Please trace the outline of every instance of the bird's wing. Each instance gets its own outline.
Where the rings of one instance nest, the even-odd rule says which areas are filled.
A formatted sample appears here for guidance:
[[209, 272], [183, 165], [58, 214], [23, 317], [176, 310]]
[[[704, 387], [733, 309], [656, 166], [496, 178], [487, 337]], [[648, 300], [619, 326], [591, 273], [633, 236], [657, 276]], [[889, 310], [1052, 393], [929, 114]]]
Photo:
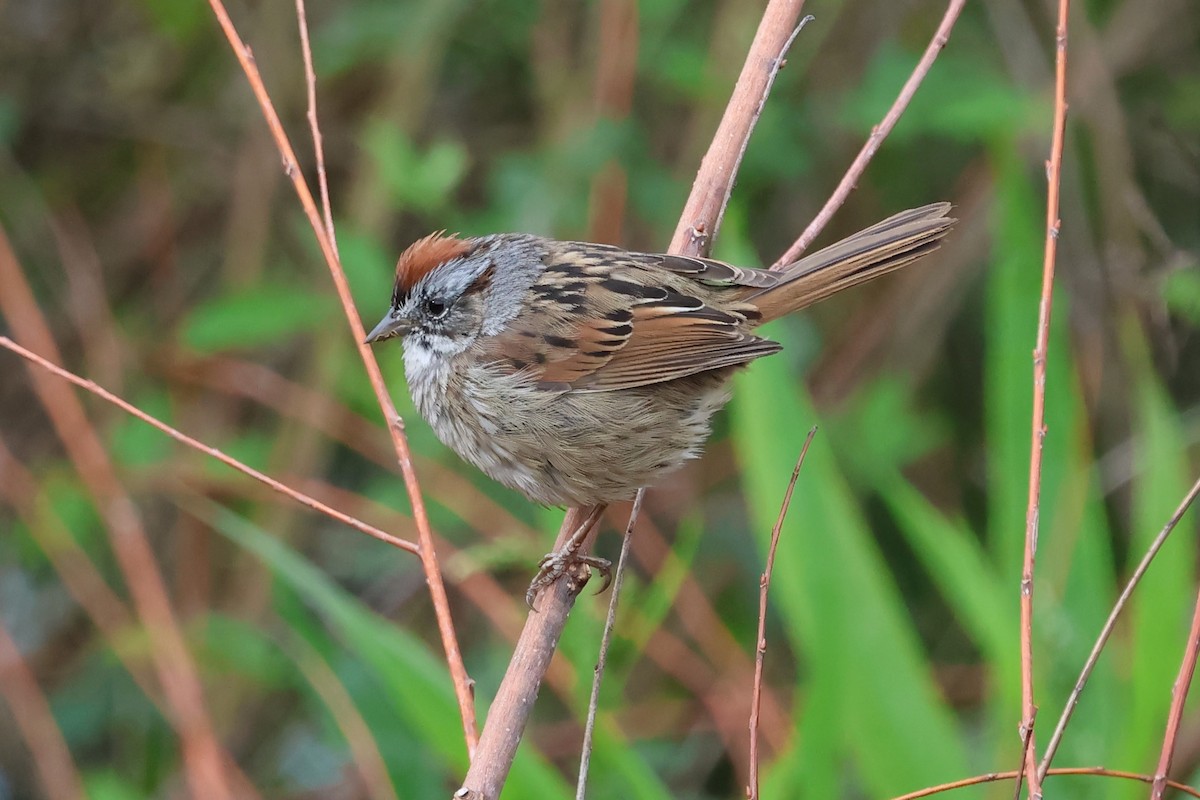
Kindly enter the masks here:
[[714, 261], [670, 256], [631, 254], [594, 245], [571, 244], [547, 252], [545, 273], [532, 287], [524, 310], [503, 332], [477, 342], [475, 356], [508, 372], [527, 371], [543, 388], [579, 391], [604, 391], [624, 389], [672, 380], [696, 373], [744, 363], [779, 350], [781, 346], [747, 331], [756, 319], [754, 309], [731, 298], [728, 309], [718, 309], [698, 295], [712, 295], [712, 290], [688, 293], [688, 282], [670, 278], [678, 274], [711, 287], [764, 285], [759, 270], [743, 270]]

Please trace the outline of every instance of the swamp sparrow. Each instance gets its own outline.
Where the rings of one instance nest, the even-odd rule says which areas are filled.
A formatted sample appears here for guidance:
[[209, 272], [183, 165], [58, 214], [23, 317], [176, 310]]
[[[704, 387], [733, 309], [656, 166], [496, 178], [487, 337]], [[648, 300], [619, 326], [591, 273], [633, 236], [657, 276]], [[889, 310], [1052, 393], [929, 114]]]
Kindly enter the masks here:
[[[710, 259], [631, 252], [611, 245], [556, 241], [525, 234], [501, 234], [465, 239], [436, 233], [414, 243], [399, 257], [390, 311], [368, 336], [368, 343], [402, 336], [406, 377], [414, 402], [442, 442], [492, 478], [543, 505], [599, 506], [630, 497], [699, 455], [710, 432], [710, 419], [730, 398], [730, 378], [737, 368], [782, 346], [752, 333], [759, 325], [908, 264], [934, 250], [953, 223], [947, 202], [902, 212], [777, 271], [741, 268]], [[564, 563], [555, 563], [536, 580], [531, 593], [563, 573]], [[578, 543], [557, 553], [559, 561], [578, 561]], [[575, 538], [581, 543], [600, 512], [596, 511]]]

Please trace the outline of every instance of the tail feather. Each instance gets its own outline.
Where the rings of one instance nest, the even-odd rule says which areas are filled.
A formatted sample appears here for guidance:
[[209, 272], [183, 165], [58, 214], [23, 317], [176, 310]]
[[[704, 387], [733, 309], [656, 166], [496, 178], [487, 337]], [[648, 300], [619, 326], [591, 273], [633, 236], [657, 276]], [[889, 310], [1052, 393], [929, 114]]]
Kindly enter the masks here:
[[785, 267], [779, 283], [745, 298], [756, 304], [766, 322], [810, 305], [834, 294], [910, 264], [938, 248], [942, 238], [957, 220], [947, 216], [952, 205], [943, 202], [901, 212]]

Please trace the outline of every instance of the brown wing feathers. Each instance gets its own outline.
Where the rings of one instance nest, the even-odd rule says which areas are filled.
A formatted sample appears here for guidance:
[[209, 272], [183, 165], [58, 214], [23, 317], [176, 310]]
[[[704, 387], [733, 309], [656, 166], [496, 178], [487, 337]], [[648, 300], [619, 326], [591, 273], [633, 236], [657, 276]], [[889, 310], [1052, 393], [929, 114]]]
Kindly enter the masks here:
[[[568, 243], [546, 255], [546, 276], [531, 288], [529, 313], [519, 316], [505, 332], [477, 344], [481, 357], [511, 371], [533, 375], [544, 388], [579, 391], [619, 390], [666, 381], [709, 370], [741, 364], [780, 350], [780, 345], [749, 332], [754, 326], [906, 265], [935, 249], [955, 220], [946, 216], [951, 205], [940, 203], [900, 213], [776, 272], [741, 268], [708, 259], [628, 253], [609, 246]], [[525, 326], [521, 320], [537, 320]]]

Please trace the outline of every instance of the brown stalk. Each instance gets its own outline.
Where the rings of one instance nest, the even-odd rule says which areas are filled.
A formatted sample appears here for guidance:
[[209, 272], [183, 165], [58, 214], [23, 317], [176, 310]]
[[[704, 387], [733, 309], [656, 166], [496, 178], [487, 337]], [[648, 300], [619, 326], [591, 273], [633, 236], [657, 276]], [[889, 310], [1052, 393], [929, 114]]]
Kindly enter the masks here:
[[881, 122], [875, 126], [863, 147], [826, 203], [794, 243], [775, 263], [771, 268], [777, 270], [795, 262], [828, 223], [836, 211], [846, 200], [884, 140], [891, 132], [925, 78], [948, 39], [966, 0], [951, 0], [940, 24], [921, 58]]
[[769, 590], [780, 534], [805, 457], [817, 430], [815, 426], [809, 430], [793, 471], [790, 477], [776, 522], [772, 529], [765, 567], [760, 579], [760, 589], [756, 655], [749, 728], [749, 778], [746, 793], [749, 800], [759, 800], [759, 714], [761, 701], [766, 649], [766, 621]]
[[[689, 636], [712, 665], [692, 678], [682, 674], [676, 663], [657, 657], [658, 651], [652, 647], [653, 637], [664, 633], [660, 628], [647, 643], [648, 654], [666, 671], [686, 686], [700, 686], [695, 691], [712, 710], [714, 722], [731, 759], [740, 752], [749, 704], [747, 699], [746, 709], [729, 707], [730, 700], [738, 694], [721, 685], [740, 686], [753, 681], [754, 662], [748, 658], [719, 616], [694, 576], [686, 572], [682, 576], [673, 610]], [[651, 518], [647, 518], [638, 539], [639, 547], [653, 552], [642, 554], [644, 569], [656, 574], [659, 569], [680, 569], [676, 555], [671, 551]], [[766, 729], [768, 741], [781, 745], [790, 733], [792, 726], [786, 704], [767, 686], [762, 686], [760, 722]], [[739, 773], [748, 776], [749, 764], [736, 764]], [[720, 682], [707, 676], [712, 672], [721, 676]], [[704, 697], [715, 692], [719, 697]]]
[[1195, 671], [1198, 653], [1200, 653], [1200, 593], [1198, 593], [1187, 643], [1177, 677], [1172, 688], [1172, 696], [1160, 755], [1152, 785], [1151, 800], [1161, 800], [1165, 791], [1176, 744], [1179, 736], [1180, 725], [1187, 697]]
[[693, 256], [707, 256], [715, 239], [752, 131], [757, 122], [776, 76], [784, 63], [787, 50], [807, 19], [797, 22], [805, 0], [770, 0], [765, 10], [728, 104], [708, 150], [703, 158], [670, 245], [669, 253]]
[[[803, 0], [770, 0], [721, 123], [709, 149], [703, 159], [669, 251], [678, 254], [699, 255], [707, 253], [731, 190], [742, 154], [773, 79], [781, 65], [786, 47], [794, 38]], [[568, 581], [562, 579], [538, 596], [539, 611], [530, 614], [507, 670], [491, 706], [473, 759], [462, 786], [453, 796], [462, 800], [495, 800], [505, 783], [544, 675], [560, 637], [576, 595]], [[557, 541], [563, 542], [585, 517], [582, 509], [572, 508], [566, 513]], [[581, 552], [587, 552], [596, 531], [594, 527]]]
[[459, 707], [468, 753], [474, 754], [477, 738], [472, 682], [466, 670], [458, 644], [432, 534], [401, 418], [395, 409], [372, 351], [365, 341], [365, 332], [332, 241], [328, 235], [290, 143], [264, 85], [250, 49], [241, 39], [221, 0], [208, 1], [245, 75], [283, 160], [285, 173], [291, 181], [326, 261], [354, 340], [387, 425], [402, 473], [418, 531], [420, 557], [430, 593], [438, 628]]
[[595, 667], [583, 738], [579, 771], [576, 790], [576, 800], [585, 800], [587, 780], [601, 685], [606, 664], [616, 617], [616, 613], [634, 529], [640, 515], [646, 492], [645, 488], [638, 491], [630, 512], [611, 589], [609, 606], [603, 630], [597, 663]]
[[[453, 796], [462, 800], [492, 800], [499, 797], [536, 699], [543, 677], [548, 669], [575, 598], [581, 586], [572, 580], [562, 579], [543, 590], [537, 597], [538, 610], [529, 614], [503, 679], [488, 712], [475, 754], [462, 786]], [[572, 508], [567, 511], [555, 548], [559, 547], [586, 518], [589, 509]], [[582, 549], [586, 553], [598, 529], [598, 525], [593, 527]]]
[[1200, 494], [1200, 479], [1197, 479], [1163, 528], [1155, 538], [1118, 597], [1096, 641], [1066, 702], [1039, 767], [1039, 774], [1044, 777], [1048, 772], [1052, 761], [1083, 690], [1113, 630], [1121, 613], [1155, 557], [1179, 522]]
[[[89, 494], [104, 525], [138, 617], [145, 628], [150, 655], [170, 709], [169, 717], [180, 739], [183, 764], [190, 790], [195, 796], [215, 799], [231, 797], [224, 761], [226, 757], [209, 718], [200, 679], [172, 610], [167, 589], [136, 507], [124, 489], [96, 431], [90, 423], [78, 396], [28, 363], [32, 386]], [[0, 309], [16, 334], [40, 350], [58, 358], [57, 348], [3, 229], [0, 229]], [[11, 349], [20, 347], [4, 336], [0, 342]]]
[[338, 256], [335, 231], [333, 223], [323, 146], [323, 139], [320, 130], [316, 98], [316, 79], [312, 56], [305, 4], [304, 0], [296, 0], [296, 9], [302, 56], [304, 65], [307, 103], [307, 117], [313, 144], [319, 190], [326, 234], [334, 255]]
[[[124, 602], [115, 594], [92, 562], [50, 508], [38, 513], [40, 489], [34, 477], [12, 455], [0, 439], [0, 498], [14, 508], [26, 523], [71, 597], [97, 628], [108, 643], [114, 655], [146, 697], [166, 716], [171, 711], [153, 680], [152, 673], [136, 660], [143, 656], [118, 644], [128, 638], [128, 629], [134, 623], [132, 614]], [[255, 788], [228, 752], [222, 751], [224, 767], [234, 786], [234, 797], [258, 797]]]
[[420, 548], [416, 544], [392, 535], [341, 512], [229, 456], [219, 449], [203, 443], [164, 423], [91, 381], [80, 377], [5, 337], [0, 335], [0, 345], [32, 363], [112, 404], [184, 444], [207, 455], [264, 484], [273, 490], [361, 532], [404, 550], [417, 554]]
[[2, 620], [0, 620], [0, 692], [9, 707], [16, 726], [25, 741], [46, 798], [50, 800], [73, 800], [86, 796], [81, 778], [62, 733], [55, 720], [48, 701]]
[[1046, 367], [1058, 239], [1061, 223], [1059, 216], [1061, 176], [1067, 108], [1066, 93], [1066, 67], [1069, 0], [1059, 0], [1056, 45], [1055, 105], [1050, 156], [1047, 164], [1048, 184], [1043, 278], [1033, 363], [1033, 399], [1029, 489], [1020, 595], [1020, 630], [1022, 717], [1020, 727], [1023, 733], [1028, 731], [1029, 741], [1025, 754], [1025, 767], [1031, 800], [1042, 800], [1042, 777], [1038, 770], [1036, 737], [1031, 731], [1037, 710], [1034, 697], [1033, 658], [1033, 601], [1035, 561], [1039, 528], [1041, 479], [1044, 441], [1046, 436], [1045, 411]]
[[[938, 785], [895, 797], [890, 800], [918, 800], [952, 790], [999, 781], [1014, 780], [1018, 775], [1018, 771], [1012, 771], [989, 773]], [[1155, 779], [1151, 776], [1125, 771], [1108, 769], [1101, 767], [1069, 767], [1051, 769], [1047, 774], [1065, 776], [1094, 776], [1114, 778], [1142, 782], [1150, 785]], [[1167, 785], [1190, 796], [1200, 798], [1200, 791], [1187, 785], [1174, 781], [1166, 781]]]

